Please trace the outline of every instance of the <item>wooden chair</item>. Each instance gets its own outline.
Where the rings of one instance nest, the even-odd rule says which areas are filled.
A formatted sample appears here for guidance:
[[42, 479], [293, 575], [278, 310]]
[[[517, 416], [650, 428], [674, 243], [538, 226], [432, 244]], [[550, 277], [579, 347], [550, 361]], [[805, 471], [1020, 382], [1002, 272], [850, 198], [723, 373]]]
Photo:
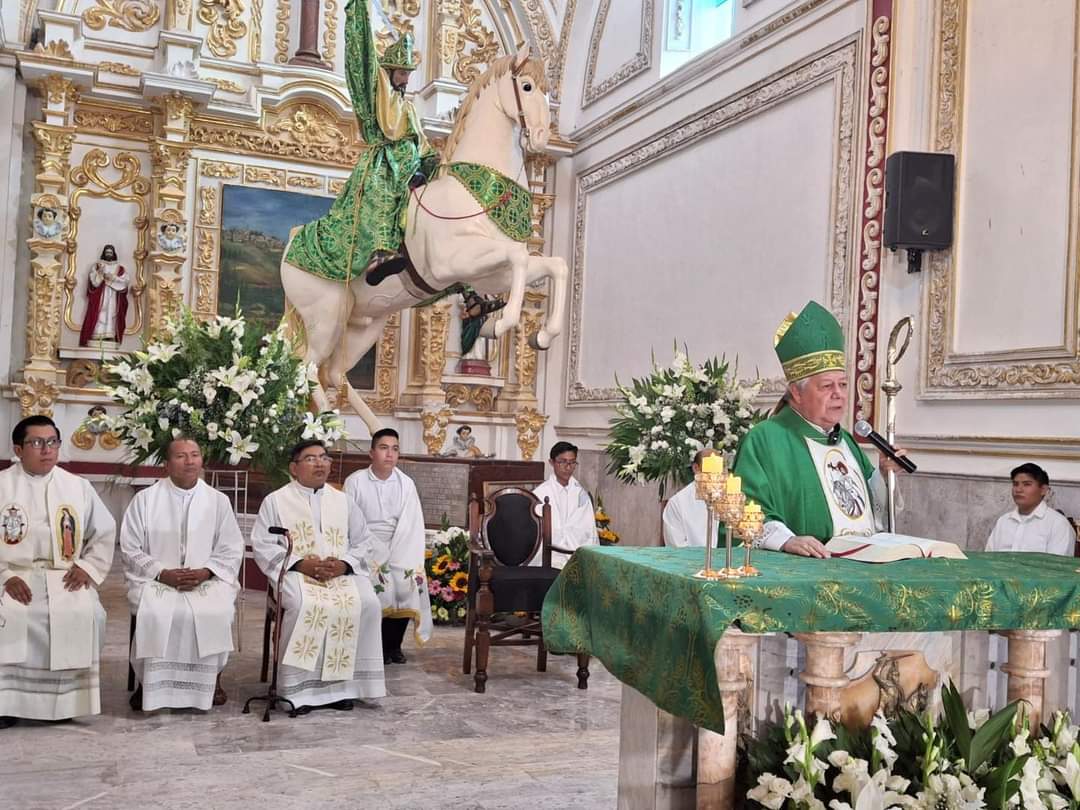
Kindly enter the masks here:
[[[486, 498], [483, 516], [475, 496], [470, 503], [470, 534], [469, 579], [463, 665], [464, 674], [471, 673], [475, 651], [474, 691], [485, 693], [490, 646], [537, 646], [537, 671], [546, 672], [547, 652], [543, 638], [540, 614], [547, 591], [560, 572], [551, 566], [551, 550], [569, 554], [568, 550], [553, 547], [551, 541], [551, 508], [546, 497], [539, 518], [536, 513], [541, 504], [533, 493], [517, 487], [505, 487]], [[578, 653], [578, 688], [587, 689], [589, 655]], [[542, 554], [542, 566], [528, 565], [539, 550]], [[513, 614], [526, 614], [523, 621]]]
[[137, 624], [136, 619], [136, 615], [132, 614], [130, 617], [129, 632], [128, 670], [127, 687], [127, 692], [133, 692], [135, 688], [135, 674], [131, 660], [131, 655]]

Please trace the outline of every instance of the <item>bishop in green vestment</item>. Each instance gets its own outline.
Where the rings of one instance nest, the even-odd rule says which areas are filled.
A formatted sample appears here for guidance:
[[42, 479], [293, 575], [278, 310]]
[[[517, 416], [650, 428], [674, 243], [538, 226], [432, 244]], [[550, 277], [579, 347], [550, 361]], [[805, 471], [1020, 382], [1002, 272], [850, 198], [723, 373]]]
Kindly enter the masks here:
[[365, 147], [347, 183], [327, 215], [304, 226], [293, 239], [286, 261], [318, 276], [342, 282], [366, 274], [367, 283], [376, 284], [389, 275], [405, 270], [407, 262], [401, 251], [404, 233], [404, 221], [410, 188], [426, 182], [438, 167], [439, 156], [426, 140], [414, 108], [404, 95], [410, 73], [418, 66], [411, 34], [405, 34], [387, 48], [381, 59], [377, 55], [365, 0], [350, 0], [346, 8], [346, 78]]
[[[740, 476], [746, 497], [761, 503], [766, 521], [762, 547], [813, 557], [829, 556], [822, 543], [838, 535], [867, 535], [883, 529], [876, 516], [884, 516], [886, 491], [883, 477], [849, 433], [839, 426], [848, 405], [848, 387], [842, 330], [834, 315], [813, 300], [797, 315], [789, 314], [776, 333], [775, 348], [789, 386], [775, 414], [750, 430], [740, 444], [733, 471]], [[881, 459], [881, 470], [899, 469], [890, 459]]]

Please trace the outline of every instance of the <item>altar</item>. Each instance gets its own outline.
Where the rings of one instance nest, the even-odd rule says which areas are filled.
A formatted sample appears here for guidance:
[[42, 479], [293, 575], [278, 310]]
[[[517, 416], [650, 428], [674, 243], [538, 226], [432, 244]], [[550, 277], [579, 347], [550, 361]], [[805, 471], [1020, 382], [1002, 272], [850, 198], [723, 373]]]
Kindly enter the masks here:
[[[696, 807], [730, 807], [734, 797], [736, 745], [740, 722], [746, 723], [744, 693], [753, 685], [752, 652], [765, 634], [791, 633], [807, 650], [800, 678], [806, 686], [805, 710], [839, 719], [843, 689], [850, 684], [844, 669], [844, 651], [857, 643], [863, 633], [980, 630], [999, 632], [1009, 638], [1008, 700], [1026, 700], [1033, 726], [1058, 706], [1044, 705], [1045, 644], [1080, 621], [1080, 578], [1073, 558], [1027, 553], [970, 553], [967, 560], [907, 560], [880, 567], [841, 559], [811, 559], [766, 551], [754, 555], [761, 577], [709, 582], [692, 576], [701, 566], [701, 549], [585, 548], [576, 553], [548, 594], [543, 614], [546, 645], [552, 652], [587, 652], [600, 659], [612, 674], [661, 709], [698, 727]], [[628, 712], [622, 712], [622, 747], [626, 747]], [[626, 800], [620, 779], [620, 807], [637, 807]]]

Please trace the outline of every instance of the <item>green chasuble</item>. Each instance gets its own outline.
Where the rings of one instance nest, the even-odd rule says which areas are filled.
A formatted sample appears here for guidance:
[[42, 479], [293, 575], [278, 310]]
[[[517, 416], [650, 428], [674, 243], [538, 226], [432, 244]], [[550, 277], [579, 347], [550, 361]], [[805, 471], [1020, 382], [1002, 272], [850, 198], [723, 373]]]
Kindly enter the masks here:
[[409, 181], [419, 171], [430, 177], [438, 163], [438, 157], [424, 136], [412, 104], [391, 89], [387, 72], [379, 64], [365, 1], [350, 0], [346, 8], [346, 75], [354, 109], [366, 147], [343, 190], [326, 216], [305, 225], [293, 240], [286, 261], [318, 276], [339, 281], [362, 276], [375, 250], [398, 252], [403, 240]]
[[[806, 439], [824, 445], [828, 443], [826, 435], [805, 420], [790, 407], [785, 407], [776, 415], [754, 426], [741, 441], [733, 470], [742, 478], [743, 490], [747, 497], [761, 504], [766, 521], [780, 521], [797, 535], [809, 535], [825, 542], [833, 537], [833, 521]], [[860, 464], [863, 476], [868, 482], [875, 469], [849, 432], [841, 430], [842, 438]]]

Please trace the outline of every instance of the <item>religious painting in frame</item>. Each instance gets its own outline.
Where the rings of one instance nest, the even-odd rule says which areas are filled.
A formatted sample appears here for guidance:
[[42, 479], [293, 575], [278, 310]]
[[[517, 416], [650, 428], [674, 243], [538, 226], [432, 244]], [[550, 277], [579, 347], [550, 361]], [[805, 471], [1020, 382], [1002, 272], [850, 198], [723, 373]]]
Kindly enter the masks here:
[[[285, 306], [279, 271], [281, 259], [291, 229], [323, 216], [329, 211], [334, 198], [280, 190], [226, 184], [222, 186], [221, 229], [219, 268], [218, 314], [231, 316], [238, 305], [246, 318], [268, 329], [276, 328], [284, 314]], [[374, 346], [349, 373], [349, 382], [359, 391], [375, 390], [376, 352]], [[328, 313], [326, 317], [340, 317], [334, 313]]]

